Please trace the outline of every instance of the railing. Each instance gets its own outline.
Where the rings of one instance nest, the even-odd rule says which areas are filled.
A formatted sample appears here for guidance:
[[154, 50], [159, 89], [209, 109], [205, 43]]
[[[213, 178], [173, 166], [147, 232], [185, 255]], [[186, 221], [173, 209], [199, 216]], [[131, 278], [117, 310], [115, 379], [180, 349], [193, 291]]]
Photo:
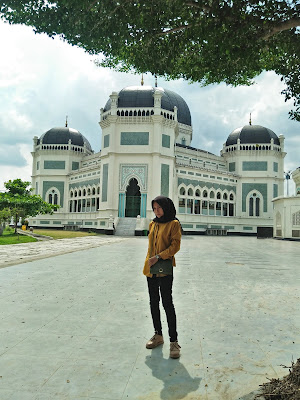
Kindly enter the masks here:
[[60, 150], [67, 151], [73, 151], [79, 153], [89, 152], [85, 147], [73, 145], [71, 144], [42, 144], [35, 146], [35, 148], [36, 151], [41, 150], [57, 150], [62, 151]]
[[230, 152], [238, 150], [245, 151], [267, 151], [274, 150], [280, 152], [281, 152], [281, 147], [277, 145], [273, 144], [233, 144], [235, 145], [227, 146], [225, 152]]
[[[152, 115], [154, 115], [154, 108], [152, 107], [135, 108], [118, 108], [117, 111], [116, 116], [121, 118], [125, 117], [130, 118], [149, 118], [149, 120]], [[160, 109], [160, 115], [161, 115], [166, 119], [172, 120], [176, 120], [175, 112], [170, 111], [168, 110]], [[109, 110], [101, 114], [101, 121], [103, 121], [107, 119], [111, 114], [111, 110]]]
[[[177, 160], [176, 158], [176, 166], [182, 166], [194, 168], [209, 171], [215, 171], [225, 173], [223, 172], [228, 172], [226, 168], [222, 166], [215, 165], [211, 165], [207, 164], [204, 162], [193, 162], [182, 160]], [[234, 174], [230, 173], [231, 176], [236, 175]]]

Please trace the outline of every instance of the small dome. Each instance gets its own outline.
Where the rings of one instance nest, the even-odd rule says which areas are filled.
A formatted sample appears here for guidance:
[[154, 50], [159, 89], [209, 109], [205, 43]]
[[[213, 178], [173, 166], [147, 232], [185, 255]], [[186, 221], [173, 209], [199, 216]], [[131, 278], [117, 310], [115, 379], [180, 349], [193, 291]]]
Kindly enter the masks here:
[[53, 128], [49, 130], [41, 136], [37, 143], [38, 145], [42, 140], [42, 144], [68, 144], [70, 139], [73, 145], [80, 146], [84, 147], [84, 144], [88, 150], [92, 152], [91, 146], [88, 140], [77, 130], [72, 128], [66, 127], [56, 127], [58, 128]]
[[226, 146], [237, 144], [237, 140], [240, 139], [240, 144], [260, 144], [271, 143], [271, 139], [274, 139], [274, 144], [280, 145], [279, 139], [275, 133], [271, 130], [262, 126], [258, 125], [246, 125], [243, 127], [238, 128], [231, 132], [226, 141]]
[[[174, 92], [166, 89], [149, 86], [130, 86], [122, 89], [119, 93], [118, 104], [118, 108], [141, 107], [154, 107], [154, 101], [153, 94], [157, 89], [163, 92], [161, 103], [161, 108], [170, 111], [174, 112], [174, 106], [178, 107], [177, 108], [177, 118], [180, 123], [191, 126], [191, 118], [190, 111], [185, 101], [181, 96]], [[110, 110], [111, 106], [111, 100], [109, 99], [104, 107], [104, 111]]]

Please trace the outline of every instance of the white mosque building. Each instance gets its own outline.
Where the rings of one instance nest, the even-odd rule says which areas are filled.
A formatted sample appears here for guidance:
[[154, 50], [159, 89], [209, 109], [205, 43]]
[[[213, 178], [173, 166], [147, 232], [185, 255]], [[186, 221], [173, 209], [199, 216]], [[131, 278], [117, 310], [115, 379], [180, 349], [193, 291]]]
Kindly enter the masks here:
[[88, 229], [109, 234], [131, 231], [138, 235], [145, 234], [152, 217], [151, 200], [158, 195], [164, 195], [172, 198], [177, 209], [177, 215], [185, 233], [226, 235], [233, 234], [257, 234], [259, 229], [273, 229], [274, 219], [274, 198], [282, 197], [284, 193], [284, 135], [277, 136], [272, 130], [262, 126], [250, 124], [236, 129], [230, 133], [218, 155], [191, 146], [193, 133], [190, 111], [184, 99], [173, 91], [151, 86], [124, 87], [120, 92], [113, 92], [100, 114], [100, 126], [102, 130], [101, 152], [94, 153], [87, 139], [78, 131], [69, 127], [52, 128], [38, 138], [34, 136], [33, 157], [32, 188], [48, 202], [61, 206], [53, 215], [40, 215], [30, 219], [30, 226], [37, 227], [76, 229]]

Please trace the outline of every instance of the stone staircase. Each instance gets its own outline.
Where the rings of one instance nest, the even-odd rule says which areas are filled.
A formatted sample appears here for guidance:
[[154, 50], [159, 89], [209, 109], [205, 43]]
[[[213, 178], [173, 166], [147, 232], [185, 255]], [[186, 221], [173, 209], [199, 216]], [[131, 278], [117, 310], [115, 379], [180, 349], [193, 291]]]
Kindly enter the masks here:
[[115, 231], [115, 235], [118, 236], [133, 236], [135, 235], [135, 231], [137, 218], [131, 218], [127, 217], [125, 218], [119, 218], [118, 224]]

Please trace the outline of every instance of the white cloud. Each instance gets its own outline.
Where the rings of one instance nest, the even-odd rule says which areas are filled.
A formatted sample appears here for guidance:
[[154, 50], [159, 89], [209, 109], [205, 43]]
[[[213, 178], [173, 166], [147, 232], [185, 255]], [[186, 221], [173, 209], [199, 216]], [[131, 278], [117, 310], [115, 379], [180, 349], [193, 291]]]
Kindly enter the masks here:
[[17, 130], [29, 131], [33, 127], [33, 123], [28, 115], [18, 113], [16, 109], [8, 109], [0, 118], [0, 123], [3, 129], [9, 133], [10, 132]]
[[31, 150], [30, 146], [19, 144], [15, 146], [10, 148], [6, 146], [0, 149], [0, 160], [4, 160], [7, 156], [7, 161], [4, 166], [1, 162], [0, 167], [0, 190], [4, 190], [4, 182], [15, 179], [20, 178], [25, 181], [31, 181], [32, 163]]

